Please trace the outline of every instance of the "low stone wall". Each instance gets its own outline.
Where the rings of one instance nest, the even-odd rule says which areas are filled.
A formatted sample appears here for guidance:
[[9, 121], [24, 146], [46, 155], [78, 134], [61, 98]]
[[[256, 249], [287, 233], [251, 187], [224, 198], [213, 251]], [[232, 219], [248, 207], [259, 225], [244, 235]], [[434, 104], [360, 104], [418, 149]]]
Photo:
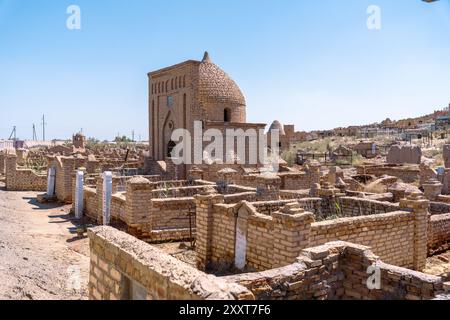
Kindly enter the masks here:
[[413, 268], [414, 226], [414, 217], [410, 212], [398, 211], [385, 214], [378, 214], [359, 217], [338, 219], [314, 223], [311, 226], [310, 240], [309, 245], [314, 246], [321, 245], [332, 241], [341, 240], [358, 244], [369, 246], [373, 249], [374, 253], [380, 256], [382, 260], [395, 265], [404, 267]]
[[0, 176], [3, 175], [4, 175], [5, 171], [5, 160], [6, 154], [0, 151]]
[[309, 189], [311, 185], [311, 175], [305, 172], [301, 172], [299, 173], [280, 173], [279, 176], [281, 179], [281, 189], [286, 190], [292, 190]]
[[157, 300], [188, 300], [221, 299], [229, 300], [254, 298], [252, 294], [244, 287], [204, 273], [153, 247], [131, 236], [110, 227], [98, 227], [88, 230], [91, 251], [90, 256], [89, 296], [90, 300], [136, 300], [140, 299]]
[[156, 199], [151, 200], [150, 212], [151, 220], [151, 230], [183, 229], [191, 227], [195, 227], [195, 205], [194, 198], [186, 198]]
[[356, 166], [357, 170], [357, 174], [362, 175], [362, 174], [373, 175], [379, 177], [383, 175], [387, 175], [396, 177], [400, 179], [406, 183], [412, 183], [416, 181], [419, 181], [420, 177], [420, 170], [418, 165], [409, 165], [405, 166], [399, 165], [375, 165], [371, 166]]
[[438, 253], [443, 252], [450, 249], [450, 213], [446, 214], [434, 215], [430, 217], [428, 229], [428, 254], [431, 255]]
[[112, 195], [111, 199], [110, 214], [111, 218], [123, 221], [125, 216], [126, 198], [125, 194], [123, 192], [119, 192]]
[[400, 209], [399, 205], [397, 204], [387, 202], [383, 202], [375, 200], [365, 199], [354, 197], [341, 197], [337, 200], [340, 207], [340, 214], [344, 217], [350, 217], [367, 215], [371, 215], [396, 211]]
[[[257, 300], [370, 300], [429, 300], [444, 292], [442, 278], [421, 273], [387, 264], [383, 262], [371, 252], [369, 247], [339, 241], [302, 250], [296, 262], [290, 265], [280, 268], [257, 273], [235, 275], [224, 277], [228, 282], [240, 284], [250, 290]], [[368, 267], [375, 265], [380, 269], [380, 289], [368, 289], [367, 282], [370, 275], [367, 271]]]
[[[165, 300], [201, 300], [205, 299], [224, 300], [305, 300], [350, 299], [379, 300], [394, 299], [405, 300], [432, 299], [445, 292], [442, 278], [389, 265], [383, 262], [367, 247], [345, 242], [332, 242], [321, 246], [303, 249], [292, 265], [260, 272], [221, 277], [205, 274], [156, 248], [118, 230], [110, 227], [97, 227], [88, 230], [91, 251], [90, 258], [89, 296], [90, 300], [137, 300], [142, 299]], [[380, 271], [380, 289], [369, 289], [367, 285], [370, 276], [367, 272], [369, 266], [376, 266]]]
[[83, 187], [83, 192], [84, 214], [91, 219], [98, 223], [101, 223], [101, 212], [99, 212], [98, 204], [97, 193], [96, 189], [88, 187]]
[[5, 175], [6, 189], [9, 191], [46, 191], [47, 187], [47, 174], [39, 174], [30, 169], [17, 169], [17, 156], [13, 155], [7, 155], [5, 159]]
[[227, 194], [224, 195], [225, 203], [237, 203], [242, 201], [246, 201], [253, 202], [257, 200], [257, 197], [256, 192], [241, 192], [243, 193]]
[[430, 204], [430, 212], [432, 215], [437, 214], [450, 213], [450, 204], [441, 202], [435, 202], [431, 201]]
[[372, 246], [375, 253], [380, 255], [386, 262], [418, 270], [424, 270], [427, 256], [428, 201], [417, 195], [401, 201], [401, 211], [348, 218], [344, 218], [314, 223], [314, 214], [303, 210], [297, 202], [283, 205], [282, 201], [259, 202], [253, 203], [224, 204], [223, 194], [196, 195], [197, 219], [196, 223], [197, 239], [197, 264], [199, 268], [215, 270], [219, 272], [235, 267], [251, 270], [264, 270], [293, 263], [301, 250], [309, 246], [320, 245], [330, 241], [343, 240]]

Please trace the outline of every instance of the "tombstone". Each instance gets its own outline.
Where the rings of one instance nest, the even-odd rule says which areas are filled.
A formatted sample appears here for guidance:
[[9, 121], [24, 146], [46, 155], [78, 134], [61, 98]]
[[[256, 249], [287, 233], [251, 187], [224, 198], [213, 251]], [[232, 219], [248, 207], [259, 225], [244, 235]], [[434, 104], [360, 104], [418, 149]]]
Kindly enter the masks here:
[[47, 190], [47, 194], [50, 198], [51, 197], [55, 194], [55, 181], [56, 171], [55, 167], [50, 167], [48, 170]]
[[248, 213], [246, 209], [242, 206], [238, 213], [238, 216], [236, 222], [235, 246], [235, 267], [240, 270], [244, 269], [246, 265], [247, 238], [248, 218]]
[[84, 176], [84, 172], [82, 171], [77, 171], [76, 175], [75, 196], [75, 215], [76, 219], [81, 219], [83, 214], [83, 194]]
[[103, 225], [109, 225], [110, 223], [110, 211], [112, 192], [112, 172], [104, 172], [103, 175], [103, 206]]
[[420, 147], [416, 146], [407, 146], [393, 145], [389, 150], [386, 161], [391, 164], [420, 164], [421, 162], [422, 152]]

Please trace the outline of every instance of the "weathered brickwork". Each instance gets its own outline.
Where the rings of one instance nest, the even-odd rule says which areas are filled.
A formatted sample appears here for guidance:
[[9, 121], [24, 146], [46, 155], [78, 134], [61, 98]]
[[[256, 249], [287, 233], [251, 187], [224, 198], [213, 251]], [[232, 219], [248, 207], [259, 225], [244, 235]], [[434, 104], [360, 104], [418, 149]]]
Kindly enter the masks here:
[[[432, 276], [387, 264], [381, 261], [379, 257], [372, 253], [369, 247], [339, 241], [328, 243], [324, 245], [303, 250], [295, 263], [281, 268], [255, 273], [243, 274], [224, 277], [228, 282], [237, 283], [249, 289], [254, 295], [257, 300], [278, 300], [282, 299], [299, 300], [382, 300], [390, 299], [401, 300], [429, 300], [444, 292], [442, 278]], [[375, 264], [380, 268], [381, 289], [368, 289], [367, 282], [369, 275], [366, 269]]]
[[36, 174], [33, 170], [29, 169], [23, 169], [17, 168], [17, 155], [7, 155], [4, 160], [5, 164], [6, 189], [9, 191], [46, 191], [47, 185], [47, 178], [46, 174]]
[[428, 254], [431, 255], [436, 253], [443, 252], [450, 249], [450, 213], [446, 214], [434, 215], [430, 217], [428, 228]]
[[413, 264], [414, 226], [414, 218], [411, 213], [398, 211], [385, 214], [379, 214], [359, 217], [338, 219], [320, 222], [312, 224], [311, 231], [310, 246], [315, 246], [338, 240], [369, 246], [373, 249], [374, 253], [380, 256], [382, 260], [395, 265], [411, 268]]
[[420, 180], [420, 170], [418, 165], [367, 165], [363, 166], [356, 166], [357, 172], [360, 175], [365, 174], [370, 175], [374, 175], [378, 177], [385, 175], [393, 176], [398, 178], [402, 180], [403, 182], [408, 183], [412, 183]]
[[[93, 300], [127, 300], [140, 298], [150, 300], [187, 300], [220, 299], [230, 300], [239, 299], [254, 299], [253, 295], [246, 288], [211, 275], [207, 275], [159, 250], [131, 236], [110, 227], [97, 227], [88, 231], [91, 251], [90, 259], [89, 298]], [[136, 296], [134, 288], [141, 288], [141, 294]]]
[[[402, 211], [338, 219], [314, 223], [314, 213], [304, 212], [299, 203], [287, 204], [280, 210], [281, 202], [273, 202], [251, 204], [247, 202], [233, 205], [224, 204], [223, 196], [216, 194], [196, 196], [197, 214], [197, 250], [198, 268], [205, 269], [221, 270], [232, 268], [236, 259], [238, 232], [237, 224], [242, 224], [239, 228], [239, 239], [245, 238], [245, 267], [250, 270], [262, 270], [292, 263], [301, 250], [309, 246], [320, 245], [330, 241], [343, 240], [369, 246], [388, 263], [419, 270], [423, 269], [427, 255], [426, 249], [427, 235], [427, 211], [428, 201], [418, 198], [405, 199], [401, 205]], [[283, 212], [292, 205], [292, 211]], [[295, 210], [301, 210], [303, 213], [294, 214]]]

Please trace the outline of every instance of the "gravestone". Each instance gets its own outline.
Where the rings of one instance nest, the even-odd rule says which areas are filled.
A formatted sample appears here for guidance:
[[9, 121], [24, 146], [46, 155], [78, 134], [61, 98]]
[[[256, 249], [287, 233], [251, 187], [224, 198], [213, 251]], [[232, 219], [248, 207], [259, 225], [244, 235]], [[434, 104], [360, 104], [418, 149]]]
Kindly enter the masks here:
[[110, 172], [104, 172], [103, 175], [103, 225], [109, 225], [110, 223], [110, 211], [112, 192], [112, 173]]
[[84, 176], [84, 172], [82, 171], [77, 171], [76, 175], [75, 196], [75, 215], [76, 219], [81, 219], [83, 214], [83, 194]]

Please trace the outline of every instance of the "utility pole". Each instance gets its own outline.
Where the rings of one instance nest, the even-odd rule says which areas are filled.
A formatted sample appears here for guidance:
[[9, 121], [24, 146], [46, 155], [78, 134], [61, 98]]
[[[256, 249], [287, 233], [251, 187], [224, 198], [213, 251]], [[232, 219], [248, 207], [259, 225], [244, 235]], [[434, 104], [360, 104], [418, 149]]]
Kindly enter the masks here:
[[11, 140], [12, 136], [14, 141], [18, 140], [16, 138], [16, 126], [13, 126], [13, 129], [10, 135], [8, 140]]
[[37, 136], [36, 131], [35, 124], [33, 124], [33, 141], [37, 141]]
[[45, 115], [43, 115], [42, 118], [43, 136], [43, 141], [45, 141], [45, 124], [46, 126], [45, 119]]

